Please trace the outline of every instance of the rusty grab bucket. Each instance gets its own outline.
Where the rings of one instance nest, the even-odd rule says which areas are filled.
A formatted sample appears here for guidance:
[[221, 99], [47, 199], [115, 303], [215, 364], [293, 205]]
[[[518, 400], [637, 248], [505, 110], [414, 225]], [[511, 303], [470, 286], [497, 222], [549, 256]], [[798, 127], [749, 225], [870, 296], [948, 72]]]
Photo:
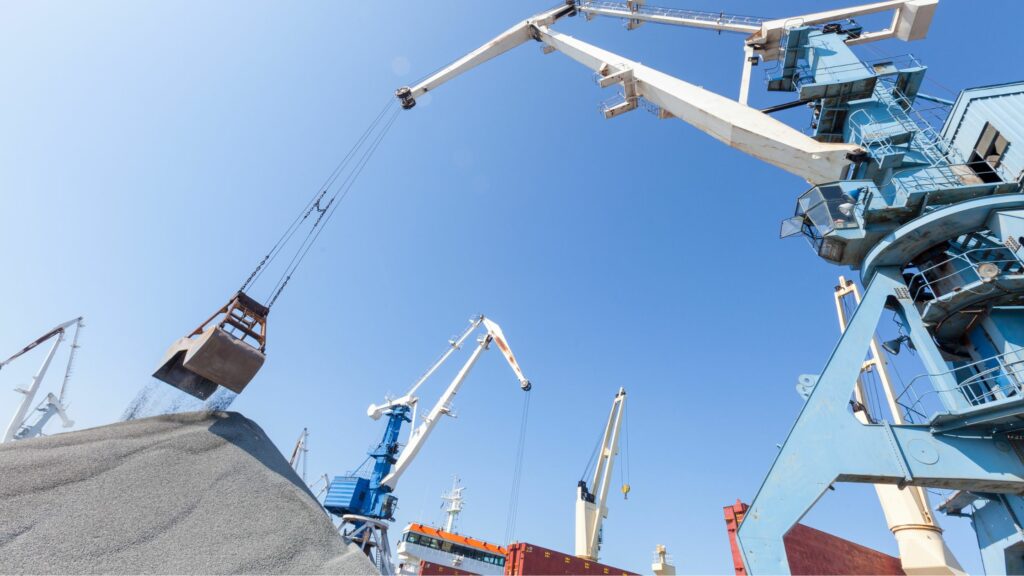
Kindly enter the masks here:
[[158, 379], [200, 399], [206, 399], [215, 392], [219, 385], [238, 393], [242, 392], [263, 365], [265, 358], [266, 319], [269, 309], [240, 291], [232, 299], [229, 303], [216, 312], [190, 334], [174, 342], [168, 349], [153, 376]]

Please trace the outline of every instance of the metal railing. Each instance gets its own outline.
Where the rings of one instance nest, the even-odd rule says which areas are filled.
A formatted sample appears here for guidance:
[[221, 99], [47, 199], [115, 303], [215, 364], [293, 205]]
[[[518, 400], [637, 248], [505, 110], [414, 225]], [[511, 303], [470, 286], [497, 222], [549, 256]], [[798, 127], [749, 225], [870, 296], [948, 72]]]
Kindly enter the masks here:
[[929, 293], [937, 299], [943, 295], [960, 291], [962, 287], [972, 283], [992, 280], [993, 276], [984, 276], [979, 270], [980, 266], [987, 264], [996, 266], [999, 274], [1024, 274], [1024, 264], [1013, 251], [1004, 246], [991, 246], [971, 249], [955, 255], [943, 261], [921, 269], [909, 279], [908, 284], [912, 290], [911, 296], [916, 302]]
[[[910, 380], [895, 400], [908, 414], [918, 416], [912, 420], [922, 421], [929, 417], [928, 412], [946, 411], [945, 404], [941, 403], [940, 396], [944, 394], [958, 394], [972, 406], [978, 406], [995, 401], [1020, 396], [1024, 390], [1024, 350], [1007, 352], [957, 367], [941, 373], [919, 375]], [[941, 388], [935, 387], [932, 380], [944, 376], [954, 376], [965, 371], [977, 370], [975, 374], [961, 381], [955, 387]], [[927, 390], [919, 390], [927, 384]]]
[[648, 15], [697, 21], [723, 25], [736, 25], [760, 27], [768, 18], [754, 16], [730, 14], [726, 13], [643, 5], [637, 6], [636, 11], [631, 11], [624, 2], [618, 2], [598, 0], [581, 0], [577, 2], [577, 7], [585, 11], [589, 8], [624, 11]]

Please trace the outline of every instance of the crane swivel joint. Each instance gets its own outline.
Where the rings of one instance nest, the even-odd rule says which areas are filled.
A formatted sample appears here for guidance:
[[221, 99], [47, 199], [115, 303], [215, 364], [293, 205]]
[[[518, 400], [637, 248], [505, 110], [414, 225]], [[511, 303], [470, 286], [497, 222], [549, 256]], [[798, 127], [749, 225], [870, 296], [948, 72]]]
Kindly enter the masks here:
[[412, 91], [407, 85], [396, 90], [395, 94], [399, 99], [401, 103], [401, 107], [406, 110], [413, 108], [416, 104], [416, 100], [412, 96]]

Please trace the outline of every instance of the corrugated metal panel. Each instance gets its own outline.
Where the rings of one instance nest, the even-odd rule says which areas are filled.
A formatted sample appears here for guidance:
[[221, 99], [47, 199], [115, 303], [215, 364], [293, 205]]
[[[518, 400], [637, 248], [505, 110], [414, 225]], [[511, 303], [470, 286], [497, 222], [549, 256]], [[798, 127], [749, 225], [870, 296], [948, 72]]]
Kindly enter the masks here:
[[324, 501], [324, 508], [333, 514], [346, 514], [358, 509], [366, 493], [370, 480], [359, 477], [339, 477], [334, 478], [330, 485]]
[[504, 575], [511, 576], [581, 575], [618, 576], [638, 576], [631, 572], [596, 562], [587, 561], [574, 556], [526, 543], [514, 543], [509, 546], [506, 561]]
[[[885, 575], [904, 576], [900, 559], [798, 523], [784, 537], [784, 545], [791, 572], [794, 576], [829, 575]], [[745, 576], [746, 572], [736, 537], [736, 532], [748, 506], [738, 500], [735, 505], [723, 508], [733, 557], [736, 576]]]
[[1018, 180], [1024, 170], [1024, 82], [965, 90], [958, 99], [943, 131], [944, 137], [951, 141], [954, 147], [965, 159], [969, 157], [986, 123], [991, 123], [1010, 143], [1002, 160], [1002, 164], [1008, 174]]

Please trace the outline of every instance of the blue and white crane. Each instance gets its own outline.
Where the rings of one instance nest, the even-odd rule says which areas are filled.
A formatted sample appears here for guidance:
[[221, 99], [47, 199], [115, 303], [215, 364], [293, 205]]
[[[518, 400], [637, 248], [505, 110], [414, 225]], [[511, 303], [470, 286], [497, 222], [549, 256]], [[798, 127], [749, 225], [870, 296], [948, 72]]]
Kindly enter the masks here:
[[[394, 520], [397, 498], [393, 493], [401, 477], [421, 450], [428, 437], [443, 416], [453, 416], [452, 401], [480, 356], [493, 343], [499, 348], [518, 380], [522, 390], [528, 392], [532, 387], [519, 366], [499, 325], [483, 315], [470, 320], [470, 326], [458, 337], [451, 340], [445, 352], [412, 386], [405, 394], [397, 398], [386, 398], [383, 403], [369, 406], [366, 414], [374, 420], [387, 419], [382, 441], [368, 454], [367, 464], [373, 462], [368, 473], [335, 477], [331, 482], [324, 503], [325, 509], [342, 519], [341, 532], [346, 539], [359, 545], [375, 562], [383, 574], [393, 574], [387, 535], [388, 522]], [[420, 423], [416, 425], [419, 402], [418, 390], [481, 325], [485, 332], [478, 338], [476, 348], [439, 398]], [[400, 442], [401, 430], [406, 422], [415, 425], [404, 445]]]
[[[893, 0], [775, 20], [649, 7], [640, 2], [571, 1], [523, 21], [418, 84], [395, 91], [404, 109], [412, 108], [419, 97], [468, 70], [519, 45], [537, 40], [545, 53], [560, 52], [597, 73], [599, 87], [620, 86], [623, 98], [603, 111], [608, 119], [638, 108], [642, 100], [661, 118], [678, 118], [730, 146], [807, 180], [812, 187], [798, 196], [794, 216], [783, 221], [782, 236], [804, 235], [821, 259], [859, 271], [865, 294], [822, 372], [805, 381], [806, 403], [736, 534], [749, 574], [790, 572], [782, 537], [836, 481], [939, 488], [958, 491], [941, 509], [971, 517], [988, 573], [1024, 573], [1024, 368], [1024, 154], [1024, 81], [964, 90], [954, 104], [921, 92], [927, 68], [911, 55], [867, 60], [854, 53], [854, 47], [882, 39], [910, 41], [926, 37], [938, 0]], [[630, 29], [651, 22], [745, 34], [739, 99], [728, 98], [552, 29], [560, 19], [579, 14], [621, 17]], [[906, 383], [893, 399], [906, 419], [858, 420], [849, 404], [882, 315], [893, 313], [903, 333], [882, 347], [895, 355], [903, 342], [914, 349], [925, 373]], [[795, 101], [758, 111], [746, 103], [752, 66], [764, 63], [768, 91], [797, 93]], [[769, 116], [772, 112], [798, 106], [810, 109], [810, 127], [806, 134]], [[891, 16], [880, 29], [871, 30], [853, 18], [889, 12]], [[949, 106], [938, 126], [922, 113], [923, 103]]]

